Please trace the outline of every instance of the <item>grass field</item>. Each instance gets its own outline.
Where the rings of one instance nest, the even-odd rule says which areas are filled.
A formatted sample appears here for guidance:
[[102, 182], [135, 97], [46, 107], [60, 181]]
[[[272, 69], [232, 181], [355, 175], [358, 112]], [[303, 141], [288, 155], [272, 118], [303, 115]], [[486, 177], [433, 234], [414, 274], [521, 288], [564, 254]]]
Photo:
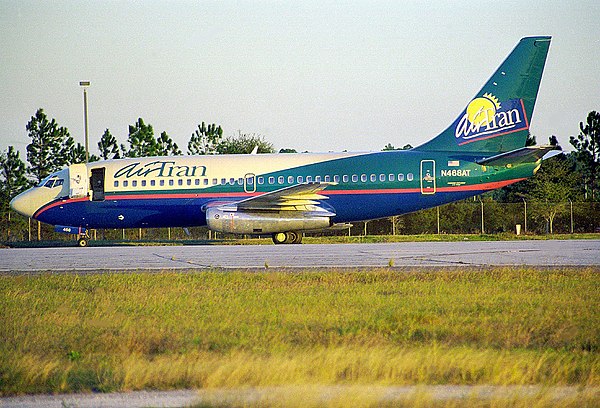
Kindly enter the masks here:
[[[388, 270], [349, 271], [261, 272], [207, 272], [187, 273], [0, 276], [0, 395], [124, 390], [330, 384], [350, 385], [461, 384], [513, 385], [540, 384], [546, 386], [569, 385], [600, 387], [600, 272], [599, 268], [538, 270], [521, 268], [496, 268], [485, 271], [448, 270], [400, 272]], [[600, 404], [597, 393], [586, 404]]]

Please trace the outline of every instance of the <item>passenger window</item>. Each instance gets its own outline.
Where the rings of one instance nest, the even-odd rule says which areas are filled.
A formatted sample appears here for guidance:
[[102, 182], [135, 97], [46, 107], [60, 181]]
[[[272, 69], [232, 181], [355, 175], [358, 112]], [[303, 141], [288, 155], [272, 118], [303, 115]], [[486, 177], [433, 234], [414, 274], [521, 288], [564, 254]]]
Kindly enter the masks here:
[[205, 186], [209, 184], [209, 180], [205, 178], [204, 180], [203, 178], [203, 185], [205, 185]]
[[389, 174], [388, 177], [388, 181], [393, 182], [395, 179], [395, 175], [393, 174]]
[[159, 182], [160, 186], [164, 186], [165, 184], [164, 180], [161, 179]]
[[225, 185], [227, 183], [227, 179], [226, 178], [222, 178], [221, 181], [221, 185]]
[[349, 181], [349, 176], [347, 175], [343, 175], [342, 177], [342, 181], [346, 183], [347, 182]]
[[334, 175], [333, 180], [334, 182], [339, 183], [340, 179], [340, 176], [338, 175]]
[[261, 176], [260, 178], [259, 176], [257, 180], [259, 185], [263, 185], [264, 183], [264, 177]]
[[398, 181], [403, 181], [404, 179], [404, 174], [400, 173], [399, 175], [398, 173]]
[[356, 174], [352, 175], [352, 182], [356, 182], [354, 183], [358, 182], [358, 175], [354, 175]]
[[169, 186], [173, 186], [174, 184], [174, 180], [172, 179], [170, 180], [169, 181]]
[[275, 184], [275, 177], [271, 176], [268, 179], [268, 184], [272, 185]]
[[371, 174], [370, 179], [371, 182], [373, 182], [377, 181], [377, 176], [375, 174]]
[[141, 186], [145, 187], [147, 182], [145, 181], [147, 180], [142, 180], [141, 182]]
[[278, 184], [284, 184], [285, 180], [284, 176], [279, 176], [278, 179]]
[[178, 185], [181, 186], [183, 185], [183, 179], [179, 179], [178, 181]]
[[412, 173], [408, 173], [407, 175], [407, 179], [408, 181], [412, 181], [413, 179], [413, 175]]
[[195, 185], [198, 186], [200, 185], [200, 179], [195, 179]]
[[132, 182], [132, 187], [137, 187], [137, 182], [138, 181], [134, 180]]
[[298, 184], [303, 183], [303, 176], [297, 176], [297, 182]]
[[288, 176], [288, 183], [290, 184], [294, 183], [294, 177], [292, 176]]
[[191, 179], [187, 179], [187, 185], [190, 186], [192, 185], [192, 180]]
[[213, 178], [212, 180], [212, 184], [215, 185], [219, 184], [218, 183], [218, 179], [217, 178]]
[[156, 182], [155, 184], [155, 180], [151, 180], [150, 183], [151, 186], [155, 186]]
[[328, 175], [327, 174], [324, 178], [325, 183], [326, 182], [330, 182], [331, 181], [331, 177]]
[[128, 181], [126, 180], [124, 181], [123, 182], [123, 187], [127, 187], [128, 185]]
[[311, 176], [307, 176], [306, 179], [306, 181], [310, 183], [311, 182], [313, 181], [313, 177]]
[[119, 187], [119, 181], [114, 181], [114, 187]]
[[361, 176], [361, 180], [362, 182], [366, 182], [367, 180], [367, 176], [366, 174], [362, 174]]
[[315, 182], [321, 182], [321, 176], [315, 176]]
[[231, 185], [234, 185], [236, 183], [236, 179], [234, 178], [230, 178], [229, 182], [230, 182]]
[[384, 174], [380, 174], [379, 179], [381, 182], [385, 182], [386, 180], [386, 175]]

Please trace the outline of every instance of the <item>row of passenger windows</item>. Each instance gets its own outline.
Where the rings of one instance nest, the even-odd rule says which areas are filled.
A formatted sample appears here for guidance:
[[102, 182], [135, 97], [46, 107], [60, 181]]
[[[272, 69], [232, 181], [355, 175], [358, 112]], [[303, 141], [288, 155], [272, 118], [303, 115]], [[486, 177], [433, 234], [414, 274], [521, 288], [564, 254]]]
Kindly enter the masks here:
[[[270, 176], [267, 178], [260, 176], [256, 178], [258, 185], [264, 185], [266, 180], [269, 185], [279, 185], [309, 182], [334, 182], [339, 184], [340, 180], [345, 183], [351, 181], [354, 183], [360, 182], [364, 183], [369, 182], [384, 182], [405, 181], [405, 176], [402, 172], [398, 174], [371, 174], [332, 176], [328, 175], [322, 176], [277, 176], [279, 177]], [[208, 186], [210, 181], [207, 177], [202, 179], [172, 179], [166, 180], [162, 179], [158, 180], [152, 179], [148, 181], [146, 180], [131, 180], [130, 184], [128, 180], [124, 180], [121, 184], [118, 180], [114, 180], [114, 187], [126, 187], [130, 186], [135, 187], [139, 186], [144, 187], [149, 186], [153, 187], [158, 186], [185, 186], [183, 185], [192, 186]], [[224, 178], [220, 179], [212, 178], [212, 185], [244, 185], [244, 178]], [[254, 177], [249, 177], [245, 179], [247, 185], [254, 185]], [[411, 181], [415, 178], [411, 172], [406, 174], [406, 181]]]

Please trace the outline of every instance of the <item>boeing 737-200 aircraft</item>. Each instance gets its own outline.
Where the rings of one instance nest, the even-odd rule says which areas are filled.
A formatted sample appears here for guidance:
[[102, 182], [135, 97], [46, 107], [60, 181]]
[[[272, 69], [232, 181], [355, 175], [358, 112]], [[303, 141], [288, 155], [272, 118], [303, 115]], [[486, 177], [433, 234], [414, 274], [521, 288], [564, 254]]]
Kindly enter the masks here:
[[12, 208], [23, 215], [54, 225], [57, 231], [78, 234], [81, 247], [87, 245], [87, 230], [97, 228], [135, 228], [207, 226], [214, 231], [243, 234], [270, 234], [276, 244], [300, 242], [304, 232], [332, 228], [353, 222], [404, 214], [473, 196], [526, 179], [538, 170], [543, 157], [553, 146], [524, 147], [550, 43], [550, 37], [524, 37], [497, 70], [450, 126], [435, 138], [411, 150], [356, 153], [219, 155], [131, 158], [72, 165], [50, 175], [39, 184], [14, 198], [11, 203]]

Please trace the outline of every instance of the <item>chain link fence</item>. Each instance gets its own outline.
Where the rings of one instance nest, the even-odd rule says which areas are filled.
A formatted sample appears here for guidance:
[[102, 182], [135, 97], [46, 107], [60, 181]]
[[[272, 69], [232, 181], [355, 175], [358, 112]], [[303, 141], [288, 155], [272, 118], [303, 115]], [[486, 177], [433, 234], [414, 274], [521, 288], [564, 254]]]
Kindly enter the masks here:
[[[360, 236], [367, 235], [461, 234], [489, 234], [515, 232], [518, 224], [522, 234], [572, 233], [600, 233], [600, 202], [568, 202], [557, 203], [524, 201], [520, 203], [501, 203], [485, 199], [481, 201], [465, 200], [409, 214], [382, 219], [354, 223], [352, 227], [342, 230], [330, 230], [308, 234], [315, 236], [340, 235]], [[116, 241], [195, 240], [238, 238], [242, 237], [211, 232], [205, 227], [183, 228], [105, 229], [91, 232], [92, 239]], [[21, 216], [12, 212], [3, 216], [0, 225], [0, 242], [74, 240], [73, 236], [54, 232], [53, 227]]]

